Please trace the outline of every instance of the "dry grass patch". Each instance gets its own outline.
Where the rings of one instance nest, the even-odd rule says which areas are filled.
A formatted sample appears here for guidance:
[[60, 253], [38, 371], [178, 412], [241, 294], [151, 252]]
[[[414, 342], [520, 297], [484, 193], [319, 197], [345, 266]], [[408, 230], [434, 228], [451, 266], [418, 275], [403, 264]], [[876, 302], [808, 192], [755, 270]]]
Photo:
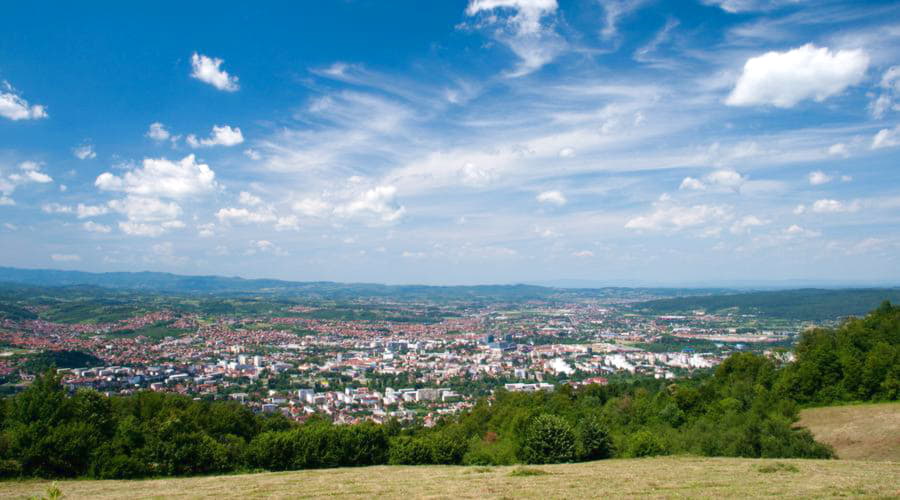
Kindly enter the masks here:
[[806, 409], [801, 412], [798, 425], [808, 427], [818, 441], [831, 445], [840, 459], [865, 460], [883, 460], [900, 462], [900, 402], [889, 403], [850, 405]]
[[[529, 498], [666, 497], [759, 497], [763, 496], [824, 497], [859, 495], [878, 497], [900, 497], [900, 465], [888, 462], [863, 462], [843, 460], [763, 460], [720, 458], [661, 457], [648, 459], [616, 460], [524, 468], [547, 472], [539, 475], [513, 473], [521, 467], [385, 466], [190, 478], [131, 481], [57, 481], [58, 486], [67, 499], [176, 498], [315, 498], [332, 497], [355, 498]], [[45, 494], [52, 481], [0, 481], [0, 498], [26, 498]], [[774, 474], [760, 471], [772, 465], [782, 471]], [[798, 472], [785, 472], [794, 467]]]

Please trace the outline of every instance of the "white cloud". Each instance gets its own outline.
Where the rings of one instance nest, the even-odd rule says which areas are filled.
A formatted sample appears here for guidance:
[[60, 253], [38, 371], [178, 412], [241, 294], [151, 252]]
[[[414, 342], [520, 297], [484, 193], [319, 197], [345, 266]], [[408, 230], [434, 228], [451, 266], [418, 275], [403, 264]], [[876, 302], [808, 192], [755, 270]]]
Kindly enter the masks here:
[[260, 153], [255, 150], [251, 148], [247, 148], [249, 149], [244, 150], [244, 154], [250, 159], [256, 161], [260, 160], [263, 157]]
[[854, 212], [858, 211], [861, 207], [860, 203], [856, 201], [849, 203], [847, 203], [832, 199], [821, 199], [814, 202], [810, 209], [812, 212], [819, 213], [841, 213]]
[[215, 225], [211, 223], [207, 223], [205, 224], [201, 224], [197, 226], [198, 232], [198, 236], [203, 238], [207, 238], [211, 237], [215, 235]]
[[771, 10], [780, 6], [799, 3], [804, 0], [702, 0], [704, 4], [716, 6], [729, 13], [735, 14], [740, 13]]
[[730, 210], [725, 206], [707, 205], [703, 204], [691, 206], [670, 205], [666, 202], [655, 203], [655, 210], [648, 215], [635, 217], [626, 222], [625, 228], [639, 230], [671, 230], [676, 231], [686, 228], [710, 224], [718, 224], [731, 218]]
[[766, 225], [768, 222], [752, 215], [747, 215], [734, 222], [729, 230], [733, 234], [745, 234], [749, 232], [751, 228]]
[[678, 188], [682, 190], [701, 190], [736, 191], [748, 180], [744, 176], [733, 170], [725, 169], [721, 169], [712, 172], [701, 179], [690, 177], [685, 177]]
[[419, 252], [407, 251], [409, 250], [401, 252], [401, 257], [406, 258], [419, 259], [424, 258], [428, 255], [427, 254], [423, 252]]
[[0, 195], [0, 206], [11, 206], [15, 205], [15, 201], [11, 198], [8, 196], [4, 195]]
[[230, 147], [244, 142], [244, 138], [239, 127], [233, 127], [226, 125], [222, 126], [214, 125], [211, 134], [209, 138], [198, 139], [195, 135], [191, 134], [187, 136], [186, 141], [193, 148], [221, 146]]
[[268, 240], [251, 240], [249, 243], [249, 247], [245, 254], [248, 255], [255, 255], [257, 252], [270, 253], [280, 256], [286, 256], [287, 252], [276, 244]]
[[20, 120], [39, 119], [48, 117], [44, 106], [40, 105], [30, 105], [27, 101], [17, 94], [8, 82], [3, 82], [1, 86], [4, 90], [0, 92], [0, 116], [15, 121]]
[[107, 206], [99, 205], [94, 206], [85, 204], [79, 203], [76, 208], [77, 217], [80, 219], [84, 218], [88, 218], [98, 216], [108, 213], [109, 209]]
[[331, 212], [332, 208], [330, 204], [324, 201], [319, 199], [306, 198], [293, 203], [292, 208], [294, 211], [302, 215], [310, 217], [321, 217]]
[[882, 89], [882, 92], [870, 102], [869, 107], [870, 112], [873, 117], [878, 119], [883, 118], [888, 111], [896, 111], [900, 110], [900, 105], [897, 101], [900, 96], [900, 66], [891, 66], [883, 75], [879, 85]]
[[75, 157], [81, 160], [84, 160], [96, 158], [96, 153], [93, 148], [93, 146], [89, 144], [84, 145], [80, 146], [73, 149], [73, 153]]
[[368, 217], [374, 217], [383, 222], [391, 222], [399, 220], [405, 213], [405, 207], [395, 202], [396, 190], [395, 186], [379, 186], [366, 191], [353, 200], [335, 207], [334, 214], [343, 217], [353, 217], [357, 216]]
[[806, 99], [813, 99], [820, 102], [843, 91], [848, 87], [859, 83], [864, 77], [869, 64], [869, 57], [862, 49], [833, 51], [825, 47], [817, 47], [811, 43], [800, 47], [784, 52], [770, 52], [747, 60], [737, 83], [725, 102], [730, 106], [773, 105], [780, 108], [789, 108]]
[[706, 190], [706, 185], [700, 180], [689, 176], [684, 178], [680, 184], [679, 189], [684, 190]]
[[262, 204], [262, 199], [250, 193], [242, 190], [239, 194], [239, 198], [238, 202], [243, 205], [250, 206], [256, 206]]
[[275, 221], [277, 217], [274, 213], [268, 210], [253, 211], [246, 208], [239, 208], [232, 207], [220, 209], [215, 215], [223, 223], [228, 223], [232, 222], [242, 224], [255, 224]]
[[150, 125], [146, 136], [156, 141], [163, 141], [167, 140], [171, 137], [170, 133], [161, 122], [155, 122]]
[[282, 216], [277, 218], [275, 226], [275, 231], [294, 230], [299, 230], [299, 221], [297, 217], [293, 215], [289, 215], [287, 216]]
[[463, 166], [460, 173], [463, 184], [474, 187], [483, 187], [491, 183], [496, 179], [496, 175], [492, 170], [478, 167], [477, 165], [471, 162], [467, 162]]
[[849, 150], [845, 143], [837, 143], [830, 146], [827, 151], [828, 155], [834, 156], [849, 157]]
[[871, 145], [871, 149], [876, 149], [894, 147], [900, 144], [900, 125], [899, 125], [892, 129], [883, 129], [876, 133], [876, 134], [873, 138]]
[[89, 232], [104, 233], [111, 233], [111, 227], [109, 226], [93, 222], [94, 221], [88, 221], [84, 223], [83, 222], [82, 226], [85, 230]]
[[165, 233], [171, 229], [180, 229], [186, 227], [180, 220], [164, 222], [160, 224], [153, 224], [130, 221], [122, 221], [118, 223], [120, 230], [125, 233], [134, 236], [158, 237]]
[[51, 259], [56, 262], [76, 262], [81, 260], [80, 256], [76, 254], [52, 254]]
[[822, 171], [813, 171], [808, 174], [808, 180], [811, 185], [820, 185], [825, 184], [833, 180], [833, 177], [828, 175]]
[[794, 224], [784, 229], [784, 234], [790, 237], [804, 237], [811, 238], [820, 236], [822, 234], [818, 231], [806, 229], [796, 224]]
[[558, 154], [560, 158], [570, 158], [575, 156], [576, 152], [577, 151], [573, 148], [569, 147], [564, 147], [566, 148], [561, 149]]
[[567, 201], [566, 197], [558, 190], [552, 190], [550, 191], [545, 191], [540, 193], [536, 196], [536, 200], [540, 203], [545, 204], [551, 204], [559, 206], [565, 205]]
[[230, 75], [224, 70], [220, 68], [224, 60], [217, 58], [212, 58], [199, 54], [195, 52], [191, 57], [192, 69], [191, 77], [212, 85], [220, 90], [231, 92], [239, 90], [238, 77]]
[[16, 185], [20, 184], [35, 183], [48, 183], [53, 182], [53, 178], [41, 171], [41, 164], [31, 161], [21, 162], [19, 166], [22, 173], [13, 173], [8, 176], [10, 182], [0, 180], [0, 191], [8, 195], [12, 193]]
[[111, 200], [108, 204], [110, 209], [126, 216], [127, 220], [118, 222], [120, 230], [129, 235], [157, 237], [170, 230], [184, 228], [185, 224], [178, 219], [182, 212], [181, 208], [176, 202], [165, 202], [156, 198], [130, 195], [120, 200]]
[[601, 0], [601, 4], [604, 10], [604, 22], [601, 31], [601, 36], [605, 39], [611, 39], [617, 36], [618, 32], [618, 24], [623, 17], [636, 10], [647, 1], [645, 0]]
[[195, 157], [192, 153], [176, 163], [163, 158], [157, 159], [147, 158], [143, 160], [142, 167], [128, 171], [122, 177], [106, 172], [97, 177], [95, 184], [99, 189], [109, 191], [120, 191], [130, 194], [142, 196], [158, 196], [172, 198], [181, 198], [196, 195], [210, 191], [215, 187], [215, 173], [205, 164], [199, 164], [195, 162]]
[[587, 258], [594, 257], [594, 253], [592, 251], [588, 250], [582, 250], [571, 253], [573, 256], [581, 258]]
[[52, 203], [47, 203], [42, 205], [41, 210], [46, 213], [51, 214], [57, 213], [60, 214], [64, 214], [73, 213], [74, 209], [70, 206], [64, 205], [54, 202]]
[[164, 202], [157, 198], [130, 195], [125, 198], [118, 200], [111, 200], [108, 204], [110, 209], [116, 212], [126, 215], [130, 220], [139, 221], [159, 222], [177, 219], [182, 213], [181, 207], [176, 202]]
[[491, 32], [495, 39], [509, 48], [520, 60], [518, 68], [508, 75], [514, 77], [526, 75], [540, 68], [554, 59], [564, 50], [566, 43], [553, 29], [552, 25], [544, 25], [543, 20], [555, 14], [558, 7], [556, 0], [471, 0], [465, 12], [469, 16], [482, 15], [482, 26], [496, 28]]

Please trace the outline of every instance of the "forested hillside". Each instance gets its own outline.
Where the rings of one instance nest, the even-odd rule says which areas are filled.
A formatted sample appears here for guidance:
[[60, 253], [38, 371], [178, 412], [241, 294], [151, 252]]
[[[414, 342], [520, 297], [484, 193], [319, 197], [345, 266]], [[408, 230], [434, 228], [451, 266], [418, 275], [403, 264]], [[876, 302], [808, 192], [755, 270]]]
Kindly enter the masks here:
[[816, 321], [826, 321], [852, 316], [862, 316], [886, 300], [896, 303], [900, 302], [900, 288], [888, 289], [845, 289], [839, 290], [817, 289], [806, 289], [729, 294], [703, 295], [662, 299], [643, 302], [635, 305], [635, 309], [650, 314], [689, 314], [697, 310], [719, 314], [730, 313], [774, 318]]
[[848, 321], [836, 329], [816, 329], [804, 333], [796, 352], [797, 361], [782, 366], [772, 359], [749, 353], [736, 354], [725, 361], [711, 375], [675, 382], [651, 380], [574, 389], [565, 385], [550, 393], [524, 394], [499, 391], [493, 400], [483, 400], [470, 412], [441, 421], [435, 428], [401, 428], [398, 424], [339, 426], [314, 418], [301, 426], [278, 416], [260, 416], [235, 403], [208, 403], [174, 395], [144, 392], [128, 397], [106, 397], [90, 390], [68, 396], [53, 370], [38, 378], [29, 389], [0, 403], [0, 470], [4, 476], [77, 477], [118, 478], [199, 474], [261, 469], [276, 470], [384, 464], [478, 464], [549, 463], [687, 453], [706, 456], [828, 458], [833, 451], [814, 440], [809, 431], [794, 428], [800, 405], [848, 400], [897, 400], [900, 383], [900, 308], [885, 303], [865, 318]]

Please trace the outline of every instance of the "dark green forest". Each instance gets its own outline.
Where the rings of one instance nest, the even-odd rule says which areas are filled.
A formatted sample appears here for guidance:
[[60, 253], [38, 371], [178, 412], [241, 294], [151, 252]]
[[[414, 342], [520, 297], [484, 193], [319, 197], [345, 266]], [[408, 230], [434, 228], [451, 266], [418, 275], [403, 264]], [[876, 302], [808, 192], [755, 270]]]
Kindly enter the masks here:
[[643, 302], [635, 305], [635, 309], [650, 314], [689, 314], [693, 311], [702, 310], [708, 313], [729, 313], [791, 320], [826, 321], [853, 316], [860, 316], [877, 307], [882, 301], [887, 300], [896, 303], [900, 302], [900, 288], [886, 289], [843, 289], [839, 290], [819, 289], [805, 289], [697, 296], [668, 298]]
[[802, 406], [869, 400], [897, 400], [900, 390], [900, 309], [887, 302], [864, 318], [848, 320], [836, 329], [817, 329], [804, 332], [796, 349], [796, 361], [781, 365], [769, 358], [750, 353], [734, 354], [709, 375], [675, 382], [651, 380], [578, 388], [560, 386], [555, 392], [528, 394], [498, 391], [493, 399], [483, 399], [468, 413], [442, 420], [435, 428], [403, 427], [397, 423], [336, 426], [318, 417], [299, 425], [280, 416], [261, 416], [236, 403], [197, 401], [177, 395], [143, 392], [127, 397], [106, 397], [91, 390], [68, 395], [54, 370], [49, 370], [22, 393], [0, 401], [0, 473], [4, 477], [69, 477], [124, 478], [390, 464], [473, 464], [549, 463], [673, 454], [782, 458], [830, 458], [833, 450], [815, 441], [807, 430], [794, 428]]

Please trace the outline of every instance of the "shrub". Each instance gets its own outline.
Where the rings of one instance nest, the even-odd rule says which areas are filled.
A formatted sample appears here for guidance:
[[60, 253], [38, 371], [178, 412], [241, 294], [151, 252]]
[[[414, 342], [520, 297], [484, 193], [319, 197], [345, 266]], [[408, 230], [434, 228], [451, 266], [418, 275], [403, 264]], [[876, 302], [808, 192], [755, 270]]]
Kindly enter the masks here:
[[561, 417], [549, 414], [537, 416], [526, 431], [523, 450], [523, 459], [528, 463], [554, 463], [569, 462], [575, 459], [576, 453], [576, 437], [570, 425]]
[[660, 455], [664, 455], [668, 454], [668, 450], [665, 444], [652, 432], [645, 430], [641, 430], [631, 435], [628, 439], [627, 451], [626, 455], [630, 457], [643, 457]]
[[585, 460], [597, 460], [611, 457], [613, 453], [612, 442], [609, 434], [601, 423], [599, 418], [592, 415], [583, 420], [579, 426], [580, 450], [579, 456]]

